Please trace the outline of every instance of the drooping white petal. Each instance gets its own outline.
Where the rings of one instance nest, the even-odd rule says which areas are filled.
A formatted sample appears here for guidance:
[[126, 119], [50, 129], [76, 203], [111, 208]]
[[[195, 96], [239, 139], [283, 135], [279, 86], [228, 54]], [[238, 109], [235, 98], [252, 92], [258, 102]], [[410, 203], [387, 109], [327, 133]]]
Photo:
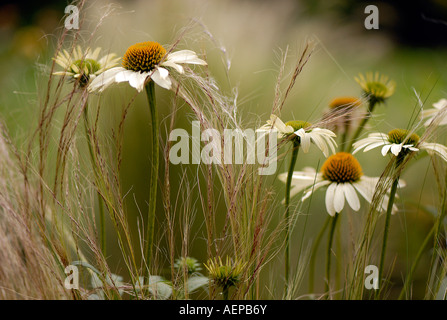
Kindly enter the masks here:
[[334, 207], [334, 200], [336, 188], [337, 183], [330, 183], [328, 187], [326, 193], [325, 200], [326, 208], [329, 214], [329, 215], [334, 216], [336, 212], [335, 208]]
[[403, 144], [392, 144], [391, 147], [391, 153], [395, 155], [395, 156], [399, 156], [398, 155], [402, 149]]
[[161, 64], [162, 66], [167, 67], [171, 67], [175, 69], [175, 70], [181, 74], [185, 73], [184, 72], [184, 68], [180, 65], [172, 61], [169, 61], [169, 60], [162, 63]]
[[445, 98], [441, 99], [437, 102], [433, 104], [433, 108], [434, 107], [439, 110], [445, 107], [447, 107], [447, 99], [443, 99]]
[[168, 54], [166, 61], [170, 61], [176, 63], [183, 63], [192, 64], [203, 65], [207, 65], [207, 63], [203, 60], [198, 58], [197, 54], [193, 51], [189, 50], [182, 50]]
[[380, 142], [376, 142], [371, 144], [364, 149], [364, 152], [366, 152], [375, 148], [383, 145], [386, 142], [381, 141]]
[[447, 162], [447, 147], [443, 145], [437, 143], [421, 142], [418, 146], [422, 149], [424, 149], [431, 155], [437, 154], [439, 156], [445, 161]]
[[102, 73], [98, 76], [89, 84], [88, 89], [91, 92], [98, 90], [100, 92], [112, 84], [116, 82], [115, 78], [117, 74], [126, 70], [122, 67], [115, 67], [117, 68], [112, 68]]
[[349, 183], [345, 183], [343, 187], [343, 192], [344, 190], [345, 197], [349, 205], [354, 211], [358, 211], [360, 208], [360, 202], [356, 192], [353, 186]]
[[139, 92], [141, 92], [144, 88], [145, 82], [147, 78], [150, 74], [150, 72], [141, 73], [137, 72], [135, 72], [129, 76], [129, 82], [130, 86], [134, 87]]
[[336, 187], [334, 195], [334, 208], [337, 213], [339, 213], [343, 210], [345, 202], [344, 185], [344, 183], [338, 183], [336, 186]]
[[418, 150], [420, 149], [413, 147], [413, 144], [406, 144], [408, 145], [403, 145], [403, 148], [405, 148], [414, 152], [420, 151]]
[[302, 128], [293, 133], [300, 137], [300, 145], [304, 153], [307, 153], [309, 150], [311, 142], [310, 137], [310, 135], [306, 133], [304, 129], [302, 129]]
[[123, 67], [123, 70], [115, 74], [115, 80], [117, 83], [124, 82], [129, 82], [130, 80], [137, 72], [130, 70], [124, 69]]
[[[297, 171], [293, 172], [291, 182], [292, 188], [290, 193], [290, 197], [292, 197], [298, 193], [311, 186], [321, 181], [321, 174], [317, 173], [313, 170], [314, 171]], [[278, 179], [283, 182], [286, 183], [288, 173], [286, 172], [278, 175]]]
[[382, 148], [381, 152], [383, 156], [387, 156], [386, 155], [389, 151], [392, 146], [391, 144], [387, 144]]
[[166, 69], [158, 67], [153, 73], [151, 77], [151, 78], [155, 83], [164, 88], [170, 90], [171, 88], [172, 83], [169, 77], [169, 73]]
[[314, 192], [320, 188], [324, 186], [329, 185], [331, 182], [327, 180], [315, 180], [319, 182], [317, 182], [306, 190], [302, 198], [300, 199], [303, 201], [309, 198], [312, 194]]
[[378, 178], [374, 178], [363, 176], [359, 179], [359, 180], [351, 184], [365, 200], [369, 203], [371, 203], [375, 190], [375, 188], [379, 179]]
[[326, 141], [322, 137], [318, 131], [314, 132], [315, 131], [312, 131], [307, 134], [311, 137], [310, 138], [318, 148], [322, 151], [326, 158], [327, 157], [329, 156], [329, 150]]

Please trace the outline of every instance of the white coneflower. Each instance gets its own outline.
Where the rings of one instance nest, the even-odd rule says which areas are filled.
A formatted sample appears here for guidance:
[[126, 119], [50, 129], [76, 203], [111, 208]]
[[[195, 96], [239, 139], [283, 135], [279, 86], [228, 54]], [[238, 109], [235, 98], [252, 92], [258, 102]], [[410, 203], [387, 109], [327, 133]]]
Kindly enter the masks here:
[[[376, 186], [380, 178], [378, 177], [368, 177], [363, 175], [361, 166], [352, 154], [344, 152], [340, 152], [328, 157], [322, 167], [321, 172], [317, 173], [313, 168], [306, 168], [305, 171], [294, 171], [292, 177], [292, 185], [291, 196], [295, 195], [304, 190], [305, 191], [302, 200], [309, 198], [314, 192], [322, 187], [327, 187], [325, 201], [327, 212], [332, 216], [342, 211], [345, 205], [345, 200], [354, 211], [358, 211], [361, 206], [357, 192], [371, 204]], [[388, 196], [385, 195], [380, 209], [386, 210], [388, 202]], [[287, 173], [279, 174], [279, 179], [284, 182], [286, 181]], [[397, 207], [392, 207], [396, 211]]]
[[446, 114], [445, 109], [447, 106], [447, 99], [442, 99], [437, 102], [433, 104], [433, 108], [425, 110], [422, 111], [421, 116], [422, 120], [427, 118], [426, 122], [423, 124], [426, 126], [430, 125], [436, 117], [440, 116], [441, 118], [439, 121], [438, 125], [446, 125], [447, 123], [447, 112]]
[[58, 53], [55, 59], [53, 60], [65, 70], [52, 73], [55, 75], [67, 76], [73, 81], [79, 81], [79, 85], [82, 87], [86, 86], [90, 81], [105, 71], [118, 65], [119, 58], [113, 53], [108, 54], [98, 59], [101, 48], [97, 48], [93, 51], [89, 48], [87, 48], [84, 53], [79, 45], [73, 50], [73, 54], [71, 55], [64, 49]]
[[148, 41], [133, 45], [128, 48], [123, 57], [122, 67], [117, 67], [110, 69], [94, 80], [89, 87], [89, 91], [102, 91], [113, 83], [127, 82], [139, 92], [143, 90], [147, 79], [150, 78], [158, 85], [166, 89], [170, 89], [172, 83], [169, 74], [169, 70], [163, 67], [173, 68], [180, 73], [184, 73], [184, 68], [179, 64], [189, 64], [206, 65], [207, 63], [203, 60], [198, 58], [195, 52], [188, 50], [182, 50], [167, 54], [167, 51], [157, 42]]
[[417, 152], [421, 150], [426, 150], [431, 155], [437, 154], [439, 156], [445, 161], [447, 161], [447, 147], [438, 143], [420, 142], [420, 137], [416, 134], [404, 129], [393, 129], [388, 134], [380, 133], [371, 133], [367, 138], [359, 140], [353, 144], [354, 150], [353, 154], [364, 148], [364, 152], [365, 152], [378, 147], [382, 147], [381, 153], [384, 157], [389, 152], [396, 156], [401, 155], [405, 156], [411, 152]]
[[329, 155], [329, 148], [334, 153], [337, 145], [334, 139], [336, 136], [333, 132], [327, 129], [313, 127], [309, 122], [303, 121], [289, 121], [285, 123], [275, 115], [271, 115], [267, 123], [258, 129], [258, 131], [262, 131], [269, 132], [273, 131], [277, 132], [279, 138], [287, 137], [293, 134], [300, 140], [300, 146], [304, 153], [308, 153], [312, 141], [321, 151], [327, 158]]

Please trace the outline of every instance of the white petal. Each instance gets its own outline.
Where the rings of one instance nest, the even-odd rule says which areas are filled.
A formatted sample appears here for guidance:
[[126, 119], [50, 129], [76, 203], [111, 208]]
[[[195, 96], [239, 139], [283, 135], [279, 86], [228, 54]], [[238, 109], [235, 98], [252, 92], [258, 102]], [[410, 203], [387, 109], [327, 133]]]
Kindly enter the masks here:
[[386, 155], [389, 151], [392, 146], [391, 144], [387, 144], [382, 148], [381, 152], [383, 156], [387, 156]]
[[129, 80], [129, 84], [136, 89], [137, 89], [138, 92], [141, 92], [144, 88], [145, 83], [148, 76], [149, 76], [150, 72], [141, 73], [137, 72], [130, 76]]
[[163, 88], [170, 90], [171, 88], [172, 83], [170, 79], [169, 78], [169, 74], [168, 70], [158, 67], [152, 75], [151, 78], [156, 84]]
[[375, 190], [378, 180], [378, 178], [372, 178], [364, 176], [363, 175], [360, 179], [352, 184], [353, 186], [368, 203], [371, 203]]
[[447, 107], [447, 99], [442, 99], [437, 102], [433, 104], [433, 108], [434, 107], [439, 110], [445, 107]]
[[337, 213], [339, 213], [343, 210], [345, 202], [344, 188], [344, 184], [342, 183], [338, 183], [340, 184], [337, 184], [334, 195], [334, 208]]
[[360, 208], [360, 202], [356, 192], [353, 186], [349, 183], [345, 183], [344, 186], [343, 190], [348, 203], [350, 206], [354, 211], [358, 211]]
[[[308, 190], [306, 190], [304, 195], [303, 196], [301, 200], [303, 201], [307, 199], [311, 196], [313, 192], [320, 188], [329, 184], [330, 184], [330, 181], [326, 180], [321, 181], [320, 179], [320, 181], [313, 184], [311, 186]], [[318, 181], [317, 179], [316, 181]]]
[[309, 133], [308, 133], [310, 137], [318, 148], [322, 151], [326, 158], [327, 157], [330, 155], [328, 154], [329, 150], [325, 140], [324, 139], [318, 132], [314, 132], [314, 130]]
[[328, 212], [331, 216], [334, 216], [336, 212], [334, 206], [334, 200], [337, 183], [330, 183], [328, 187], [326, 193], [325, 200], [326, 208]]
[[198, 58], [198, 57], [196, 53], [190, 50], [181, 50], [176, 52], [168, 54], [166, 61], [168, 61], [176, 63], [186, 63], [190, 64], [207, 65], [207, 63], [203, 60]]
[[371, 144], [364, 149], [364, 152], [366, 152], [375, 148], [383, 145], [386, 142], [381, 141], [380, 142], [376, 142]]
[[90, 92], [98, 90], [101, 92], [102, 91], [106, 88], [112, 84], [116, 82], [115, 77], [118, 73], [125, 71], [127, 69], [125, 69], [121, 67], [115, 67], [117, 68], [112, 68], [102, 73], [93, 80], [88, 87], [88, 89]]
[[311, 142], [310, 137], [311, 136], [307, 133], [306, 133], [304, 129], [300, 129], [294, 133], [300, 137], [300, 145], [304, 153], [307, 153], [309, 150]]
[[402, 149], [402, 144], [392, 144], [391, 147], [391, 153], [395, 155], [395, 156], [399, 156], [398, 155]]
[[181, 74], [185, 73], [184, 72], [184, 68], [180, 65], [175, 63], [175, 62], [170, 61], [166, 61], [161, 64], [161, 65], [165, 67], [171, 67], [175, 69], [175, 70]]
[[445, 161], [447, 161], [447, 147], [443, 145], [437, 143], [433, 143], [423, 142], [418, 145], [421, 149], [425, 149], [430, 155], [432, 155], [436, 153], [438, 155]]
[[116, 73], [115, 77], [115, 81], [118, 83], [125, 82], [129, 82], [130, 78], [137, 72], [129, 70], [123, 68], [123, 70], [117, 73]]

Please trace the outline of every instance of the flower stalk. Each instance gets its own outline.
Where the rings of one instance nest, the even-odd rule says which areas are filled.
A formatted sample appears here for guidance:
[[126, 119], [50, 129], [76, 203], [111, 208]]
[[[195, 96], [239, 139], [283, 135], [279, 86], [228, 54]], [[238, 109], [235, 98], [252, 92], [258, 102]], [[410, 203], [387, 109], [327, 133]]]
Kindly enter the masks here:
[[329, 234], [327, 250], [326, 269], [326, 286], [327, 297], [329, 300], [330, 296], [330, 291], [331, 267], [332, 247], [333, 241], [336, 225], [338, 219], [339, 213], [336, 212], [334, 216], [331, 219], [330, 233]]
[[290, 195], [291, 183], [294, 169], [298, 155], [300, 144], [299, 137], [293, 139], [292, 154], [290, 163], [286, 182], [285, 205], [286, 234], [285, 257], [285, 293], [287, 294], [289, 283], [290, 259], [290, 226], [291, 222], [290, 215], [290, 207], [289, 209], [290, 201]]
[[146, 269], [149, 275], [149, 270], [151, 263], [154, 235], [154, 230], [156, 207], [156, 203], [159, 160], [158, 156], [159, 150], [159, 143], [158, 136], [159, 132], [158, 125], [158, 117], [156, 107], [155, 90], [154, 81], [149, 80], [145, 86], [151, 118], [152, 138], [152, 148], [151, 153], [152, 159], [150, 169], [150, 180], [149, 203], [149, 208], [147, 220], [146, 239], [146, 243], [145, 256], [147, 265]]
[[328, 216], [314, 243], [312, 247], [311, 255], [309, 263], [309, 292], [312, 294], [314, 290], [314, 286], [315, 264], [316, 260], [317, 252], [318, 249], [324, 234], [328, 226], [330, 221], [332, 220], [331, 216]]
[[378, 101], [374, 99], [370, 99], [368, 105], [367, 112], [367, 116], [364, 117], [357, 128], [351, 139], [349, 145], [348, 143], [346, 152], [350, 153], [352, 150], [353, 144], [360, 135], [366, 124], [371, 116], [377, 102]]
[[394, 202], [395, 196], [396, 194], [399, 181], [399, 174], [394, 180], [391, 189], [387, 208], [385, 222], [383, 238], [382, 245], [380, 262], [379, 267], [379, 281], [382, 279], [384, 264], [386, 252], [388, 235], [389, 234], [390, 220]]

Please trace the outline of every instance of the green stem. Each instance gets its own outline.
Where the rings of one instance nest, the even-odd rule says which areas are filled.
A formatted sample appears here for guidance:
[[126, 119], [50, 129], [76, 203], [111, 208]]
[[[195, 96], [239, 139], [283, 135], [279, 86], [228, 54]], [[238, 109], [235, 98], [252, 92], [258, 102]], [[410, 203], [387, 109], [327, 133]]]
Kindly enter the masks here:
[[[397, 176], [394, 180], [391, 188], [390, 195], [387, 208], [386, 215], [382, 245], [381, 255], [379, 267], [379, 284], [382, 278], [382, 277], [385, 258], [386, 253], [387, 241], [389, 232], [390, 220], [393, 206], [399, 180], [399, 176]], [[377, 295], [379, 291], [378, 289], [377, 293]]]
[[314, 288], [314, 281], [316, 254], [317, 251], [322, 239], [327, 227], [328, 227], [331, 218], [332, 217], [328, 216], [322, 228], [317, 236], [317, 237], [312, 247], [312, 250], [309, 265], [310, 270], [309, 273], [309, 292], [313, 294]]
[[336, 224], [338, 219], [339, 213], [335, 213], [331, 220], [331, 227], [329, 236], [328, 241], [327, 253], [326, 274], [326, 287], [327, 297], [329, 300], [330, 296], [330, 289], [331, 267], [332, 247]]
[[366, 124], [371, 116], [371, 115], [376, 104], [375, 100], [369, 100], [369, 103], [367, 111], [367, 115], [363, 118], [361, 122], [357, 128], [347, 147], [346, 152], [350, 153], [352, 149], [353, 144], [360, 135]]
[[291, 224], [290, 217], [289, 207], [290, 201], [290, 193], [292, 177], [298, 154], [300, 143], [298, 139], [293, 139], [293, 147], [291, 159], [289, 168], [286, 182], [285, 203], [285, 211], [286, 233], [285, 256], [285, 292], [286, 296], [289, 284], [290, 257], [290, 222]]
[[[88, 105], [86, 101], [86, 103], [83, 112], [84, 123], [85, 133], [88, 144], [90, 159], [93, 171], [94, 171], [96, 184], [98, 184], [98, 172], [96, 163], [94, 154], [95, 155], [91, 139], [89, 122], [88, 115]], [[100, 222], [100, 244], [101, 250], [104, 256], [106, 255], [106, 242], [105, 221], [105, 217], [103, 200], [101, 195], [99, 191], [97, 191], [98, 203], [99, 214]]]
[[413, 263], [409, 273], [406, 279], [403, 287], [398, 299], [401, 300], [403, 299], [409, 285], [412, 279], [415, 270], [426, 247], [430, 241], [430, 240], [433, 235], [436, 228], [436, 223], [432, 228], [431, 230], [424, 240], [418, 252], [414, 262]]
[[147, 278], [149, 277], [149, 270], [151, 262], [154, 237], [154, 230], [156, 207], [157, 184], [158, 180], [159, 154], [159, 137], [158, 120], [156, 107], [155, 90], [154, 82], [151, 79], [145, 86], [151, 117], [152, 139], [152, 150], [151, 154], [152, 158], [150, 173], [149, 209], [147, 218], [146, 241], [145, 255], [147, 266], [146, 270]]
[[228, 286], [224, 286], [223, 289], [222, 294], [223, 292], [223, 300], [229, 300], [229, 288]]

